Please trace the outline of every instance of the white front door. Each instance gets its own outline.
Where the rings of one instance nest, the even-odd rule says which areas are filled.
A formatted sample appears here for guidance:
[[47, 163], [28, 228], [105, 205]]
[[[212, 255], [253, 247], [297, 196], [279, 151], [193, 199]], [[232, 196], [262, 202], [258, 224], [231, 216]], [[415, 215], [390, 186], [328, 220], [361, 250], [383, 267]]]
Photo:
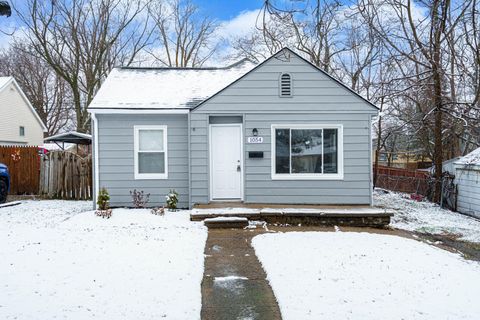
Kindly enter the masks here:
[[242, 200], [242, 177], [243, 173], [242, 144], [242, 128], [241, 124], [214, 124], [210, 126], [210, 158], [211, 200]]

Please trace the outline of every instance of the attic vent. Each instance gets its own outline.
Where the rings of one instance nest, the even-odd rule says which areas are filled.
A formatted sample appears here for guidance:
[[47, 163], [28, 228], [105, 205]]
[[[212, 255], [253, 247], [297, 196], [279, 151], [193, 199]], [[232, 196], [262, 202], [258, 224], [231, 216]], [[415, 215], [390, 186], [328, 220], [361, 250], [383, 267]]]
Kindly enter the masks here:
[[283, 97], [291, 97], [292, 95], [292, 82], [291, 75], [287, 73], [283, 73], [280, 77], [280, 96]]

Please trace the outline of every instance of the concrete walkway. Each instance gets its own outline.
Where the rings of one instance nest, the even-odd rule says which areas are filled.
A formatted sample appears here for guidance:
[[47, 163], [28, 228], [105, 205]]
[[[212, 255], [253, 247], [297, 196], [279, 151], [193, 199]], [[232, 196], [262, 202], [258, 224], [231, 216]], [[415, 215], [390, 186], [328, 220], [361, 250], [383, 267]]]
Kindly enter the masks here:
[[264, 230], [220, 229], [210, 229], [205, 250], [205, 271], [202, 286], [202, 304], [201, 319], [225, 320], [248, 319], [281, 319], [279, 308], [271, 288], [266, 279], [266, 275], [251, 245], [251, 239], [256, 235], [260, 234]]

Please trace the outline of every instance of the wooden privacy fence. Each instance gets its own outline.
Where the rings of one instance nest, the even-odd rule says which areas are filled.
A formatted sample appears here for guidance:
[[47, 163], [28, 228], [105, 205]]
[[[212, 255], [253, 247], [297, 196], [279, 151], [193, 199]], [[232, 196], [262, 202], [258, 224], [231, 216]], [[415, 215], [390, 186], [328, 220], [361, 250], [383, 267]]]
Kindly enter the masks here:
[[0, 146], [0, 163], [7, 165], [10, 173], [11, 181], [9, 194], [37, 194], [39, 189], [40, 156], [38, 153], [38, 147], [34, 146]]
[[92, 195], [92, 162], [91, 155], [83, 158], [74, 153], [67, 151], [53, 151], [42, 157], [40, 168], [40, 195], [43, 195], [54, 198], [82, 200], [91, 199]]
[[[429, 183], [430, 175], [428, 172], [422, 171], [379, 166], [376, 187], [382, 188], [395, 191], [410, 193], [415, 193], [427, 196], [430, 191], [430, 187]], [[374, 174], [375, 172], [375, 166], [373, 166]]]

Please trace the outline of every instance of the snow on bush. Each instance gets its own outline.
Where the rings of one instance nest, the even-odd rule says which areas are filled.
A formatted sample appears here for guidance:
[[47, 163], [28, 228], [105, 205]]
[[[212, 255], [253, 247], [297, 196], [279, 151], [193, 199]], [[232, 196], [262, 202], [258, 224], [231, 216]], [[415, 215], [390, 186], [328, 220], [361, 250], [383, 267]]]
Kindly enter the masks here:
[[414, 240], [388, 235], [346, 232], [289, 232], [255, 236], [252, 243], [263, 266], [278, 302], [284, 320], [334, 319], [423, 319], [427, 320], [460, 319], [478, 319], [480, 308], [478, 301], [480, 294], [480, 263], [463, 260], [460, 256]]
[[408, 198], [408, 195], [394, 192], [385, 193], [382, 191], [374, 191], [374, 205], [392, 209], [396, 211], [391, 223], [393, 227], [406, 230], [413, 231], [436, 234], [452, 234], [460, 237], [460, 239], [475, 242], [480, 242], [480, 220], [441, 208], [436, 204], [426, 201], [416, 201]]

